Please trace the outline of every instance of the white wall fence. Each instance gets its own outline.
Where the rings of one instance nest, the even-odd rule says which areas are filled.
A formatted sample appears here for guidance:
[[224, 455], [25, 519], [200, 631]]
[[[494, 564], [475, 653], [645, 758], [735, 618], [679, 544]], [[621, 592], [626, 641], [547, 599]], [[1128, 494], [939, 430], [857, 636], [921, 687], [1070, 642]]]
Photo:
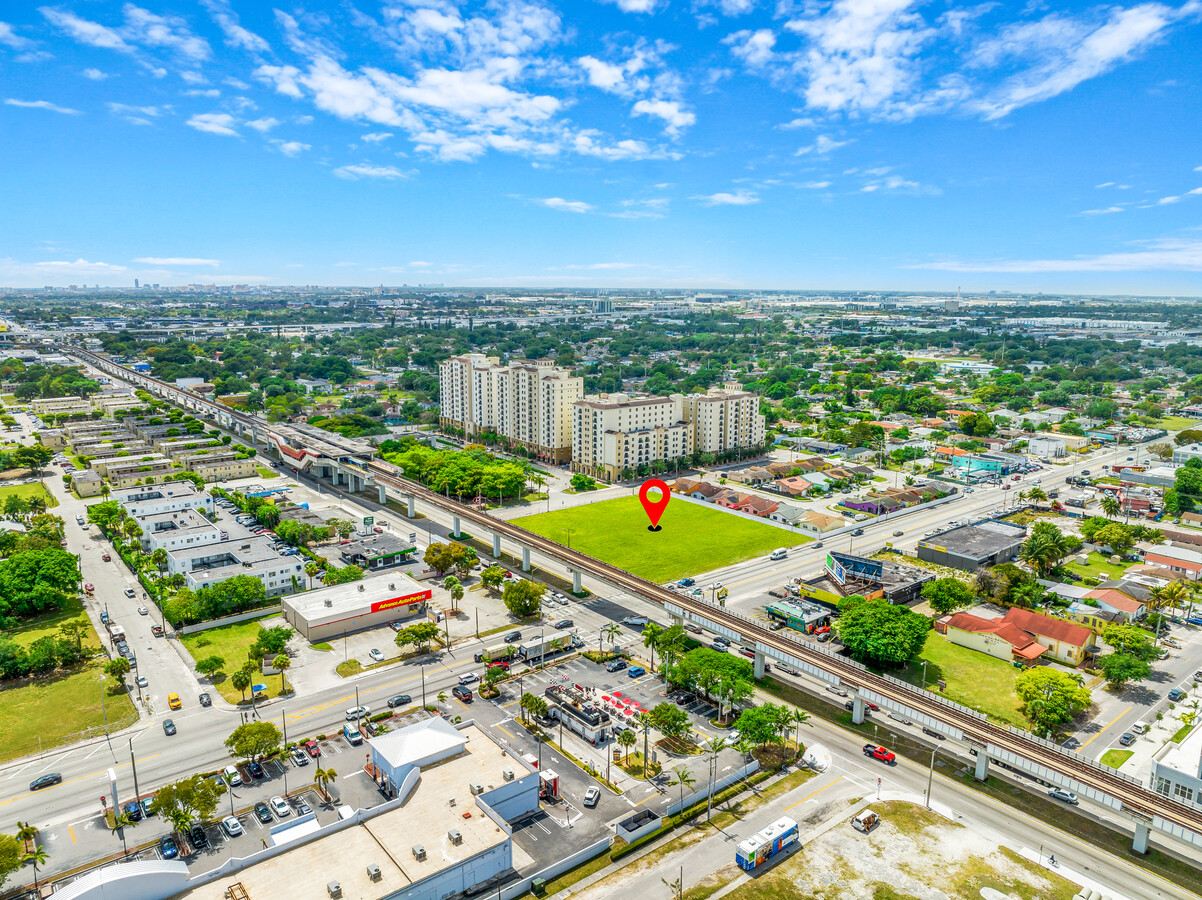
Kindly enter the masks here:
[[[714, 782], [712, 794], [716, 795], [722, 790], [737, 781], [747, 777], [760, 769], [759, 761], [754, 760], [743, 768], [731, 772]], [[704, 788], [684, 796], [683, 801], [679, 800], [669, 805], [664, 813], [669, 816], [675, 815], [706, 798], [710, 791], [709, 784]]]
[[535, 878], [540, 878], [548, 881], [561, 874], [596, 857], [610, 848], [613, 837], [607, 836], [567, 857], [557, 861], [542, 870], [503, 887], [496, 895], [503, 900], [511, 900], [529, 891]]
[[269, 607], [261, 608], [238, 614], [223, 617], [179, 628], [176, 633], [181, 634], [191, 634], [227, 625], [280, 614], [282, 613], [282, 604]]

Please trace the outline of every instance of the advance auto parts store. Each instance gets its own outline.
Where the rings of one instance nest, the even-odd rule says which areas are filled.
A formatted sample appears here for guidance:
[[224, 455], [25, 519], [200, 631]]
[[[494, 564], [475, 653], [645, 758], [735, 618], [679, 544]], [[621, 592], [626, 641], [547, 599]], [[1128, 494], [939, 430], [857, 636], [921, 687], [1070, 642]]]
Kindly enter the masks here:
[[283, 598], [282, 604], [284, 619], [311, 643], [328, 640], [349, 633], [374, 627], [394, 621], [412, 620], [425, 615], [432, 592], [401, 572], [389, 575], [290, 595]]

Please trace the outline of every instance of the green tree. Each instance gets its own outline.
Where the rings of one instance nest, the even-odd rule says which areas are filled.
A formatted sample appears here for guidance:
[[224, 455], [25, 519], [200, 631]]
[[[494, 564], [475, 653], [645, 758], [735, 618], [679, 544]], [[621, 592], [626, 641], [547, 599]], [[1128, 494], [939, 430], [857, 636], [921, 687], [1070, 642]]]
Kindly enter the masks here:
[[480, 577], [481, 583], [488, 589], [494, 591], [498, 589], [504, 579], [505, 570], [499, 566], [494, 565], [488, 567], [481, 572]]
[[285, 682], [286, 672], [291, 666], [291, 658], [285, 653], [280, 653], [274, 657], [272, 667], [279, 671], [281, 676], [281, 693], [285, 688]]
[[119, 656], [112, 659], [104, 665], [104, 670], [106, 674], [118, 680], [123, 682], [124, 677], [131, 671], [131, 666], [129, 660], [125, 657]]
[[273, 723], [260, 721], [247, 723], [237, 726], [224, 743], [232, 756], [249, 760], [257, 759], [279, 748], [282, 743], [282, 733]]
[[668, 781], [668, 786], [680, 786], [680, 803], [683, 810], [683, 795], [686, 788], [691, 791], [694, 787], [696, 783], [696, 779], [690, 769], [683, 765], [674, 767], [675, 777]]
[[49, 859], [49, 855], [42, 846], [35, 845], [32, 850], [26, 852], [22, 858], [22, 863], [32, 863], [34, 876], [34, 890], [35, 896], [40, 896], [40, 881], [38, 871], [39, 866], [44, 866]]
[[615, 740], [620, 746], [624, 748], [625, 755], [628, 756], [631, 748], [637, 743], [637, 736], [633, 730], [626, 728], [621, 731], [616, 735]]
[[313, 780], [322, 796], [328, 798], [327, 786], [335, 780], [337, 776], [337, 772], [333, 769], [323, 769], [319, 767], [315, 769]]
[[1041, 732], [1049, 731], [1071, 719], [1090, 705], [1090, 691], [1083, 686], [1083, 676], [1059, 671], [1045, 666], [1026, 670], [1016, 678], [1015, 691], [1022, 702], [1025, 714]]
[[320, 570], [316, 562], [310, 561], [305, 566], [304, 570], [309, 580], [309, 588], [312, 589], [313, 583], [313, 578], [317, 575]]
[[230, 677], [230, 681], [232, 686], [240, 691], [242, 695], [242, 700], [245, 700], [245, 694], [252, 682], [252, 677], [250, 673], [244, 670], [240, 670], [233, 673]]
[[464, 588], [459, 579], [454, 576], [447, 576], [443, 582], [443, 588], [450, 593], [452, 601], [452, 609], [458, 610], [458, 605], [464, 595]]
[[432, 622], [420, 622], [398, 630], [395, 640], [398, 647], [402, 649], [410, 645], [415, 645], [418, 653], [426, 653], [429, 649], [429, 644], [439, 635], [440, 630], [437, 624]]
[[651, 723], [664, 737], [674, 740], [682, 740], [690, 731], [690, 722], [688, 714], [684, 709], [674, 703], [668, 702], [661, 702], [651, 709], [647, 714]]
[[971, 605], [975, 602], [976, 594], [967, 584], [958, 578], [949, 576], [925, 583], [921, 591], [923, 598], [929, 602], [933, 610], [941, 614], [945, 614]]
[[1097, 661], [1097, 666], [1105, 676], [1108, 687], [1112, 689], [1118, 689], [1130, 681], [1141, 681], [1150, 674], [1151, 668], [1148, 662], [1134, 655], [1117, 652], [1100, 657]]
[[503, 597], [503, 601], [507, 609], [515, 616], [522, 618], [538, 615], [541, 605], [541, 600], [546, 587], [527, 579], [514, 579], [505, 586]]
[[226, 793], [226, 786], [217, 780], [195, 774], [161, 788], [155, 795], [155, 807], [164, 817], [173, 822], [177, 830], [184, 831], [192, 820], [208, 821], [212, 819], [216, 812], [220, 799]]
[[26, 849], [16, 837], [6, 834], [0, 834], [0, 887], [2, 887], [10, 875], [19, 870]]
[[914, 658], [921, 650], [929, 633], [930, 621], [904, 606], [895, 606], [883, 600], [867, 601], [860, 597], [858, 602], [847, 603], [855, 596], [846, 598], [839, 604], [840, 616], [834, 623], [834, 628], [840, 639], [855, 658], [886, 664], [898, 664]]
[[1102, 631], [1102, 639], [1118, 654], [1126, 654], [1146, 662], [1159, 658], [1159, 651], [1153, 644], [1146, 631], [1136, 626], [1112, 623], [1105, 626]]
[[1119, 513], [1121, 508], [1119, 502], [1114, 496], [1107, 494], [1100, 499], [1099, 504], [1105, 516], [1109, 518], [1115, 518]]
[[653, 621], [649, 621], [644, 628], [642, 632], [643, 642], [644, 647], [649, 648], [651, 652], [650, 659], [650, 671], [655, 672], [655, 652], [664, 629], [657, 623]]
[[198, 673], [211, 677], [221, 671], [225, 664], [224, 658], [217, 655], [212, 655], [196, 662], [195, 667]]

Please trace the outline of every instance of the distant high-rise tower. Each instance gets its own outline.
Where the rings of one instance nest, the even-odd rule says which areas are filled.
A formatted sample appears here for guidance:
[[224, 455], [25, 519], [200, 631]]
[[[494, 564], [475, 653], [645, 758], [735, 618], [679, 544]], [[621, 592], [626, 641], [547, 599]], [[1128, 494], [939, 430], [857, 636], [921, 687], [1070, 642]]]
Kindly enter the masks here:
[[140, 288], [139, 279], [135, 278], [135, 289], [136, 289]]

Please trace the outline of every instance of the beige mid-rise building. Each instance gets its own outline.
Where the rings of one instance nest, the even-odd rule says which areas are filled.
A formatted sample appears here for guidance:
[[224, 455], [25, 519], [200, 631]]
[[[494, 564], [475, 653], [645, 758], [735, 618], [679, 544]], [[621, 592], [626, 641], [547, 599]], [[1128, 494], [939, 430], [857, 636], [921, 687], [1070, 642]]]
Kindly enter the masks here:
[[523, 446], [540, 459], [556, 463], [567, 462], [571, 455], [572, 435], [572, 404], [583, 396], [583, 379], [555, 366], [548, 360], [515, 360], [503, 366], [497, 357], [487, 357], [482, 354], [467, 354], [449, 359], [440, 365], [440, 422], [442, 426], [461, 430], [469, 437], [485, 432], [492, 432], [516, 445]]
[[711, 388], [706, 394], [693, 394], [682, 397], [683, 418], [693, 427], [694, 452], [716, 454], [763, 445], [766, 434], [765, 418], [759, 411], [760, 398], [756, 395], [743, 390], [741, 384], [729, 381], [720, 388]]
[[574, 471], [612, 480], [622, 477], [622, 472], [659, 461], [666, 463], [689, 456], [693, 451], [693, 429], [683, 418], [681, 394], [668, 397], [634, 397], [624, 394], [604, 394], [586, 398], [575, 403], [573, 409], [572, 466]]

